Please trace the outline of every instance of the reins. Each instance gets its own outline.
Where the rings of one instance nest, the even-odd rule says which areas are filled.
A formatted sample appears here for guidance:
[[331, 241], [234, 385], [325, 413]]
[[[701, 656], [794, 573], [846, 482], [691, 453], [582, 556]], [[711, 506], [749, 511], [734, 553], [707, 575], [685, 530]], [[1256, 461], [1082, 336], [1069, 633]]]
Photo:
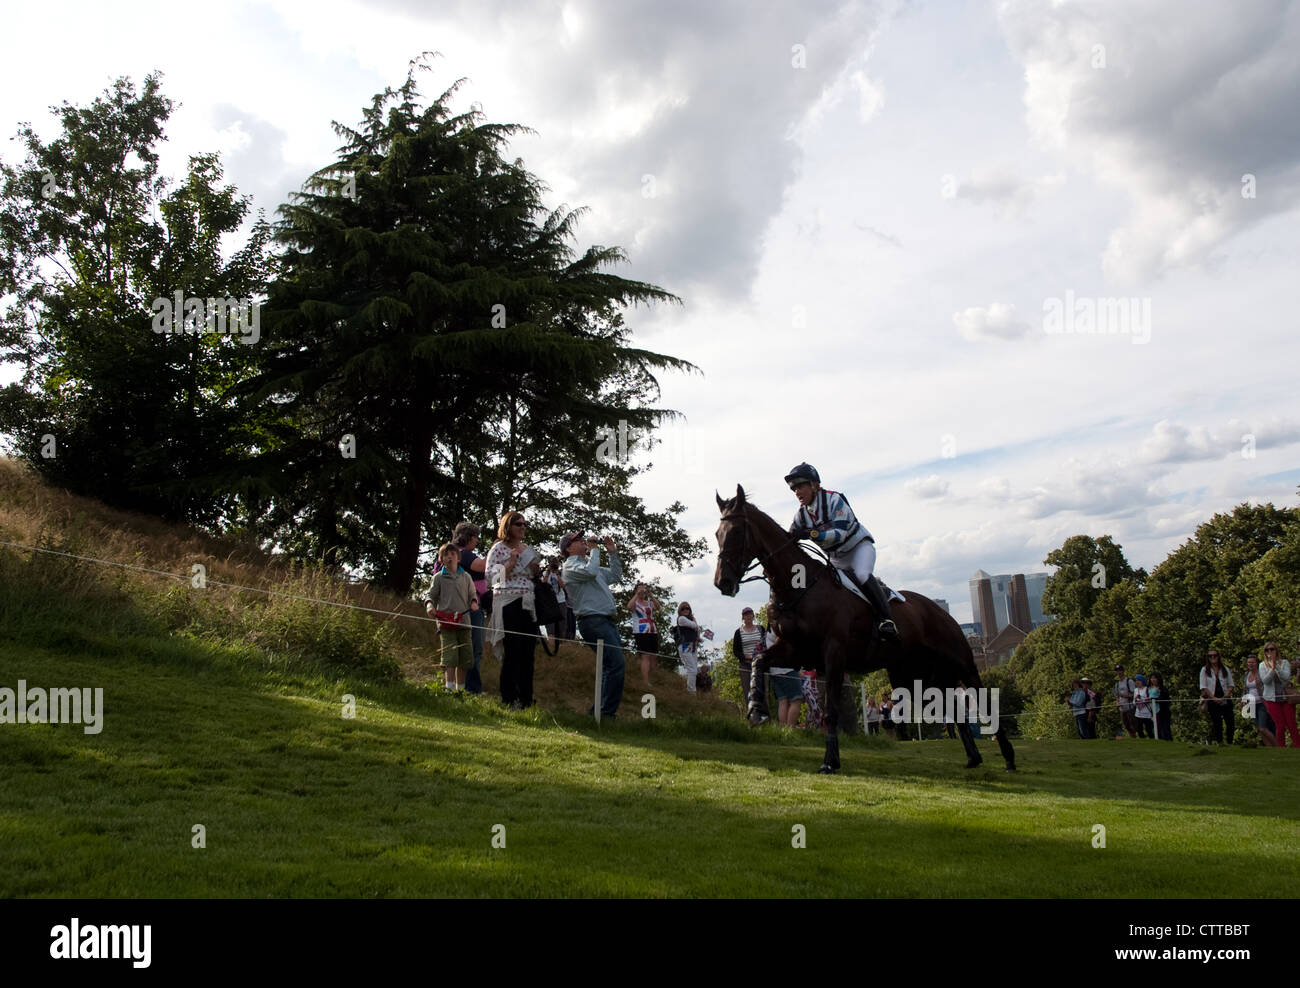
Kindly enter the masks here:
[[[757, 566], [765, 571], [768, 563], [773, 557], [789, 546], [797, 544], [801, 541], [800, 536], [789, 537], [775, 549], [768, 553], [756, 552], [755, 558], [742, 572], [739, 584], [761, 580], [772, 586], [771, 581], [764, 572], [748, 577], [744, 576]], [[747, 547], [751, 544], [749, 520], [744, 511], [721, 516], [723, 521], [740, 519], [743, 526], [743, 544]], [[818, 582], [822, 574], [818, 573], [813, 577], [812, 581], [802, 588], [788, 588], [788, 592], [793, 595], [793, 599], [789, 605], [789, 609], [796, 607], [802, 596]], [[818, 546], [813, 546], [825, 566], [831, 566], [829, 556]]]

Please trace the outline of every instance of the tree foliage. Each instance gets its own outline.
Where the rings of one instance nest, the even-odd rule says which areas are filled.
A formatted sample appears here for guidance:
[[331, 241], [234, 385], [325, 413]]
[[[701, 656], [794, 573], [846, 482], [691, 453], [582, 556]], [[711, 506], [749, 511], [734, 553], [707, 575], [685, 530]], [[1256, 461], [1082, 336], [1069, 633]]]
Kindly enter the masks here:
[[[1175, 736], [1200, 737], [1202, 725], [1194, 701], [1206, 650], [1217, 646], [1236, 678], [1244, 676], [1244, 657], [1272, 638], [1292, 655], [1300, 630], [1295, 601], [1300, 598], [1300, 509], [1244, 504], [1227, 513], [1215, 515], [1147, 575], [1131, 568], [1109, 537], [1073, 536], [1045, 560], [1061, 568], [1048, 581], [1043, 608], [1060, 616], [1056, 622], [1033, 630], [1007, 666], [1023, 690], [1040, 702], [1060, 698], [1072, 678], [1087, 674], [1104, 694], [1114, 682], [1114, 664], [1125, 664], [1128, 674], [1159, 672], [1174, 699]], [[1102, 562], [1108, 575], [1121, 574], [1120, 581], [1096, 588], [1087, 577], [1094, 562]]]
[[693, 369], [686, 361], [634, 347], [622, 316], [627, 306], [677, 300], [662, 288], [610, 275], [603, 269], [625, 258], [616, 247], [591, 247], [579, 254], [570, 245], [579, 211], [543, 208], [541, 181], [502, 153], [518, 126], [486, 123], [476, 110], [456, 114], [450, 104], [459, 82], [423, 108], [415, 82], [416, 62], [401, 87], [376, 94], [357, 128], [334, 125], [344, 143], [336, 160], [315, 174], [292, 203], [281, 207], [279, 268], [267, 304], [268, 349], [262, 373], [241, 391], [247, 406], [276, 405], [283, 417], [238, 482], [248, 498], [251, 521], [269, 541], [361, 571], [401, 593], [411, 586], [423, 547], [438, 544], [464, 516], [490, 527], [507, 507], [528, 512], [533, 543], [579, 526], [614, 535], [632, 560], [651, 553], [678, 566], [704, 550], [677, 525], [681, 503], [653, 513], [628, 492], [636, 468], [625, 460], [598, 457], [601, 429], [648, 431], [671, 413], [651, 407], [658, 394], [657, 371]]
[[154, 331], [155, 299], [253, 297], [263, 290], [268, 231], [260, 224], [230, 258], [224, 258], [220, 242], [243, 225], [250, 205], [233, 187], [221, 185], [222, 171], [216, 154], [193, 155], [185, 178], [176, 186], [159, 174], [157, 148], [172, 107], [156, 74], [147, 77], [139, 93], [129, 79], [120, 79], [88, 107], [54, 106], [63, 133], [46, 144], [30, 124], [21, 125], [17, 137], [27, 156], [19, 166], [3, 165], [0, 215], [0, 359], [22, 366], [22, 379], [0, 392], [0, 429], [12, 435], [12, 447], [48, 479], [74, 492], [97, 496], [111, 504], [176, 519], [215, 524], [232, 506], [230, 495], [205, 481], [214, 464], [249, 442], [250, 420], [237, 414], [228, 393], [231, 386], [251, 373], [254, 351], [229, 334], [160, 334]]

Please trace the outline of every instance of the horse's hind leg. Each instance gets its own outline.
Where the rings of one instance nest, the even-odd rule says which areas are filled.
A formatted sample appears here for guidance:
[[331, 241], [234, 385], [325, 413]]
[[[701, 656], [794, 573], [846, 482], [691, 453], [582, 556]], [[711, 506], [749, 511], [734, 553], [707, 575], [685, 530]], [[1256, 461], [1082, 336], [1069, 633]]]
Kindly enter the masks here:
[[967, 722], [959, 722], [956, 729], [968, 756], [966, 768], [974, 768], [981, 764], [983, 760]]

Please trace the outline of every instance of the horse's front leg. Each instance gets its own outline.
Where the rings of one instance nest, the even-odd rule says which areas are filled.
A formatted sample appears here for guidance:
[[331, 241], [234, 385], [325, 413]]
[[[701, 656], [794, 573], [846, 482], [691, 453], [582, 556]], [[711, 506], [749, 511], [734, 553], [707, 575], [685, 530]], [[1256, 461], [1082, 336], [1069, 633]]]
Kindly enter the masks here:
[[818, 771], [824, 774], [834, 773], [840, 769], [838, 730], [840, 718], [839, 699], [844, 677], [844, 652], [840, 646], [832, 642], [825, 647], [824, 655], [827, 678], [826, 713], [826, 743], [823, 764]]

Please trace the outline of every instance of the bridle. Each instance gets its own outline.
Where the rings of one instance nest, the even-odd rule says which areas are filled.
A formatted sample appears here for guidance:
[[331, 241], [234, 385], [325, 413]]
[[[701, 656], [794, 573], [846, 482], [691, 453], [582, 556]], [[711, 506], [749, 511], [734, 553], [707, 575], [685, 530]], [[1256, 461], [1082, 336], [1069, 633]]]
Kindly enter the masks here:
[[[767, 563], [776, 555], [789, 546], [800, 542], [800, 537], [794, 536], [788, 538], [775, 549], [768, 553], [755, 552], [755, 557], [742, 572], [738, 584], [762, 580], [771, 586], [771, 582], [764, 572], [748, 577], [744, 576], [757, 566], [766, 569]], [[748, 516], [742, 510], [721, 516], [721, 521], [740, 520], [742, 527], [742, 550], [747, 550], [751, 545]], [[821, 574], [815, 574], [810, 582], [801, 588], [790, 588], [789, 592], [793, 594], [793, 601], [787, 606], [791, 609], [796, 607], [803, 595], [817, 583]], [[829, 567], [829, 558], [820, 547], [815, 547]], [[725, 544], [722, 553], [727, 550]]]

